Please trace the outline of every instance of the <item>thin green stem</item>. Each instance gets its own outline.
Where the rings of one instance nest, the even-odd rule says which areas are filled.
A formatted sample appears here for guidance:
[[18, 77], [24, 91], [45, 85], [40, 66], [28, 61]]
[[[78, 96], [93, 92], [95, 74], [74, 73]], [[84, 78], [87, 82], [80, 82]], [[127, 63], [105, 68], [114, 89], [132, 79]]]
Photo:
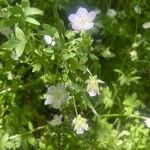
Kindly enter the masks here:
[[76, 104], [74, 96], [73, 98], [73, 102], [76, 115], [78, 115], [77, 107]]
[[35, 132], [43, 129], [47, 127], [49, 125], [44, 125], [39, 127], [38, 127], [28, 132], [22, 133], [24, 134], [19, 134], [11, 136], [10, 137], [9, 139], [11, 140], [16, 138], [20, 136], [24, 136]]

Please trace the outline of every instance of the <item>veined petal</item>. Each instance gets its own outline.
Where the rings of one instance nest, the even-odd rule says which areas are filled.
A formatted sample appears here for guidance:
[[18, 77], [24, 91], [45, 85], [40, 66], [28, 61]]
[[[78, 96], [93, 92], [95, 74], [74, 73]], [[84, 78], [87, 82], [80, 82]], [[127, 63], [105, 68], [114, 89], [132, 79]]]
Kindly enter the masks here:
[[81, 7], [77, 10], [76, 14], [78, 17], [83, 16], [88, 14], [88, 12], [85, 8]]
[[77, 31], [79, 31], [83, 29], [79, 26], [75, 24], [72, 24], [72, 28]]
[[87, 23], [83, 29], [88, 30], [92, 28], [93, 28], [94, 24], [93, 22], [89, 22], [91, 23]]
[[94, 11], [90, 11], [88, 14], [89, 21], [93, 21], [94, 20], [96, 16], [96, 12]]
[[71, 16], [70, 14], [68, 18], [70, 22], [75, 23], [77, 20], [78, 19], [76, 15], [75, 14], [71, 14]]

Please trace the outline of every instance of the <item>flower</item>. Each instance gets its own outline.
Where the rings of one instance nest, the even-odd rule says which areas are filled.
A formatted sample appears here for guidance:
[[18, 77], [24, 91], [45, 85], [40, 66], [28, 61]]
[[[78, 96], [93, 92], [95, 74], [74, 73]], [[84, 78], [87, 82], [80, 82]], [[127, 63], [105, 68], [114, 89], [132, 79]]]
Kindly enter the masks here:
[[117, 12], [113, 9], [108, 9], [107, 14], [107, 16], [111, 17], [109, 18], [114, 18], [117, 14]]
[[49, 125], [56, 126], [60, 126], [58, 125], [62, 124], [62, 115], [58, 116], [59, 115], [54, 115], [53, 121], [52, 119], [49, 123], [51, 124]]
[[83, 134], [85, 129], [86, 132], [87, 131], [89, 127], [87, 123], [87, 119], [81, 117], [81, 115], [77, 115], [77, 117], [73, 119], [74, 131], [76, 131], [77, 134]]
[[93, 28], [94, 24], [93, 20], [94, 20], [96, 16], [96, 12], [95, 11], [91, 11], [89, 12], [84, 8], [80, 7], [75, 14], [73, 14], [69, 15], [69, 16], [68, 18], [71, 23], [73, 29], [77, 31], [85, 30], [89, 30], [89, 29]]
[[134, 50], [130, 52], [130, 56], [132, 61], [133, 61], [138, 59], [137, 52]]
[[52, 107], [57, 109], [61, 107], [61, 105], [67, 101], [69, 97], [69, 95], [67, 91], [66, 90], [64, 85], [59, 83], [60, 84], [58, 84], [55, 86], [53, 85], [48, 88], [47, 96], [46, 98], [45, 105], [52, 105]]
[[56, 44], [54, 40], [54, 38], [52, 38], [52, 37], [48, 35], [44, 35], [44, 40], [46, 43], [47, 44], [53, 46]]
[[145, 123], [148, 128], [150, 128], [150, 118], [149, 118], [145, 120]]
[[11, 57], [13, 60], [19, 60], [19, 56], [17, 54], [15, 50], [13, 52], [12, 50]]
[[87, 85], [87, 91], [91, 97], [98, 95], [99, 95], [99, 87], [98, 83], [105, 83], [101, 80], [99, 80], [98, 81], [97, 76], [91, 76], [89, 77], [91, 78], [86, 81]]
[[138, 5], [137, 4], [134, 8], [134, 10], [137, 14], [141, 14], [141, 7]]
[[145, 29], [146, 29], [150, 28], [150, 21], [146, 22], [141, 26]]

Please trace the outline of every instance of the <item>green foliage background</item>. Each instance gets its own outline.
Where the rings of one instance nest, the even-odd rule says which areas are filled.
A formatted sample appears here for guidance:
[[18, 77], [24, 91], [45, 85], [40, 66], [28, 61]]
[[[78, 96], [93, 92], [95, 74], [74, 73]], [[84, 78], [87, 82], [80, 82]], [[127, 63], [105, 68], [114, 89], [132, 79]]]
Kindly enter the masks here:
[[[37, 0], [32, 1], [24, 0], [0, 0], [0, 77], [0, 149], [21, 149], [26, 150], [30, 149], [51, 150], [85, 149], [92, 150], [150, 150], [150, 144], [149, 131], [144, 122], [149, 116], [150, 108], [150, 29], [143, 29], [142, 25], [150, 20], [150, 2], [147, 0], [82, 0], [49, 0], [45, 1]], [[91, 10], [100, 9], [101, 13], [97, 15], [95, 22], [95, 27], [91, 30], [86, 32], [76, 33], [72, 30], [68, 18], [69, 14], [74, 13], [81, 6]], [[44, 105], [44, 94], [46, 93], [48, 85], [54, 85], [62, 82], [70, 86], [69, 91], [71, 97], [68, 103], [63, 106], [61, 110], [55, 110]], [[100, 96], [92, 98], [88, 96], [85, 82], [89, 79], [89, 75], [87, 67], [93, 75], [97, 75], [97, 78], [102, 80], [106, 83], [100, 86]], [[75, 99], [78, 113], [87, 118], [90, 129], [82, 135], [78, 135], [74, 132], [72, 121], [76, 116], [74, 108], [73, 98]], [[52, 119], [54, 114], [63, 114], [63, 124], [57, 127], [52, 127], [48, 122]], [[47, 47], [43, 39], [44, 34], [48, 34], [55, 37], [56, 43], [56, 47]], [[109, 8], [115, 9], [117, 13], [116, 17], [112, 19], [106, 15]], [[134, 49], [137, 53], [138, 59], [132, 60], [130, 54]], [[138, 14], [133, 10], [136, 5], [141, 7], [142, 13]], [[18, 60], [11, 59], [13, 50], [19, 58]]]

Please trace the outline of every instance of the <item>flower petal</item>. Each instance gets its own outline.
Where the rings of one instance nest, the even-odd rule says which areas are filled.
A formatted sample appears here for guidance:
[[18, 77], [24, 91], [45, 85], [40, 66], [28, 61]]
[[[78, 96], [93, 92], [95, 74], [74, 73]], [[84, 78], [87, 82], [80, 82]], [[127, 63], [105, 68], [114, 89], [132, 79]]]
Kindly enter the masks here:
[[96, 12], [94, 11], [90, 11], [88, 14], [89, 20], [92, 21], [94, 20], [96, 16]]
[[88, 23], [87, 23], [84, 28], [86, 30], [90, 30], [92, 27], [93, 29], [94, 23], [92, 22]]
[[70, 22], [75, 23], [78, 18], [77, 17], [75, 14], [71, 14], [71, 16], [70, 14], [68, 18]]
[[88, 12], [85, 8], [81, 7], [77, 10], [76, 14], [78, 17], [83, 16], [88, 14]]
[[50, 95], [48, 95], [45, 102], [43, 103], [46, 105], [52, 104], [53, 102], [53, 97]]

